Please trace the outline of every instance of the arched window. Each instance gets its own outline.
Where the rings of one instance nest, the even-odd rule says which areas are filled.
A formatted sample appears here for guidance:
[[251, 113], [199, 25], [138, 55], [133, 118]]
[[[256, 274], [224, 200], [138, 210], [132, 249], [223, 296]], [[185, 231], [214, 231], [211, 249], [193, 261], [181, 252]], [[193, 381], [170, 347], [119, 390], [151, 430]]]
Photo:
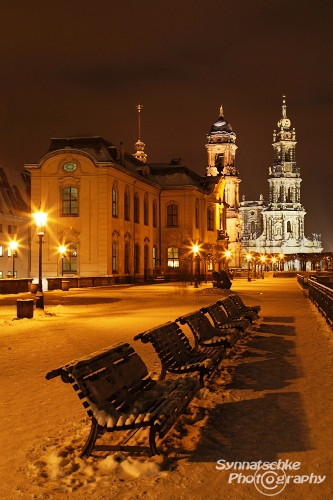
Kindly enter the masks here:
[[62, 189], [62, 215], [66, 215], [77, 216], [78, 214], [78, 189], [75, 187], [66, 187]]
[[144, 225], [148, 225], [149, 221], [149, 209], [148, 196], [146, 192], [144, 199]]
[[251, 221], [250, 226], [250, 231], [252, 234], [255, 233], [255, 222], [253, 221]]
[[124, 219], [128, 221], [130, 220], [130, 208], [129, 203], [130, 201], [128, 188], [125, 188], [124, 197]]
[[287, 232], [290, 233], [292, 232], [291, 222], [289, 221], [287, 221]]
[[134, 196], [134, 221], [135, 223], [139, 223], [139, 197], [138, 193], [135, 193]]
[[62, 263], [64, 273], [73, 273], [77, 272], [78, 245], [77, 242], [66, 242], [65, 247], [66, 245], [66, 253], [64, 254], [63, 261], [63, 265]]
[[168, 252], [168, 256], [167, 263], [168, 267], [177, 268], [179, 268], [179, 249], [176, 247], [169, 247], [167, 251]]
[[167, 205], [167, 227], [178, 227], [178, 205], [174, 203], [171, 203]]
[[112, 189], [112, 217], [118, 217], [118, 192], [115, 186]]
[[213, 231], [214, 229], [214, 209], [213, 207], [209, 207], [207, 210], [207, 230], [209, 231]]
[[155, 199], [153, 202], [152, 212], [153, 218], [153, 227], [157, 227], [157, 202]]

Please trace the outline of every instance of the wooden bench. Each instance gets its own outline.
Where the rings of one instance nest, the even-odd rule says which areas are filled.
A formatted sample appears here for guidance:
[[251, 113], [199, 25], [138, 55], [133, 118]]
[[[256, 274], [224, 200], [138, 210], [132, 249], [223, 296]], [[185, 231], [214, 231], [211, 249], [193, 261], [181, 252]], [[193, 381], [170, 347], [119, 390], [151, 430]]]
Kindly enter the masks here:
[[239, 329], [234, 328], [228, 329], [221, 329], [214, 326], [212, 324], [206, 315], [200, 310], [180, 317], [176, 320], [182, 324], [187, 324], [190, 328], [194, 336], [196, 348], [200, 347], [212, 347], [223, 346], [226, 348], [231, 348], [241, 336]]
[[70, 383], [78, 395], [91, 420], [91, 428], [89, 436], [81, 452], [81, 456], [89, 456], [93, 449], [97, 438], [105, 432], [109, 432], [150, 427], [149, 442], [152, 456], [158, 453], [155, 442], [156, 432], [162, 439], [178, 418], [184, 411], [200, 387], [197, 379], [189, 377], [158, 382], [150, 378], [145, 364], [141, 358], [127, 342], [119, 344], [74, 361], [46, 374], [46, 378], [51, 379], [59, 375], [65, 383]]
[[232, 294], [228, 297], [239, 307], [243, 314], [249, 314], [254, 317], [252, 318], [254, 319], [258, 319], [259, 317], [259, 311], [261, 310], [261, 306], [260, 305], [250, 306], [245, 305], [245, 304], [242, 299], [238, 294]]
[[224, 329], [236, 328], [244, 332], [248, 327], [250, 323], [247, 319], [234, 319], [230, 317], [222, 307], [219, 301], [217, 302], [201, 308], [201, 311], [209, 314], [212, 319], [214, 326]]
[[253, 311], [251, 311], [242, 307], [236, 302], [237, 298], [235, 300], [231, 297], [238, 297], [235, 295], [231, 295], [226, 298], [222, 299], [221, 298], [218, 302], [226, 311], [229, 317], [234, 320], [239, 319], [246, 320], [251, 323], [258, 318], [258, 314]]
[[209, 347], [197, 350], [192, 347], [187, 337], [176, 322], [169, 322], [135, 336], [133, 340], [140, 340], [144, 343], [151, 343], [153, 346], [161, 362], [161, 369], [160, 380], [164, 379], [167, 372], [176, 374], [180, 374], [194, 372], [198, 372], [200, 376], [200, 385], [204, 386], [204, 376], [209, 375], [215, 370], [225, 355], [225, 350], [223, 346], [217, 349]]

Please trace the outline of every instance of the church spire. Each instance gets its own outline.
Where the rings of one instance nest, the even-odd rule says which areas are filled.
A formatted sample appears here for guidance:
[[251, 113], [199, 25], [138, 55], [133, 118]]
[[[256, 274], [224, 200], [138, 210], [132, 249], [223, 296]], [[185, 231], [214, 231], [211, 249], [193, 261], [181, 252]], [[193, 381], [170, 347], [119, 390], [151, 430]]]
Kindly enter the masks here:
[[132, 155], [136, 158], [144, 163], [145, 163], [147, 158], [147, 154], [144, 151], [145, 145], [141, 140], [141, 110], [143, 109], [143, 105], [139, 103], [136, 107], [138, 112], [138, 139], [136, 143], [135, 144], [135, 148], [136, 152]]

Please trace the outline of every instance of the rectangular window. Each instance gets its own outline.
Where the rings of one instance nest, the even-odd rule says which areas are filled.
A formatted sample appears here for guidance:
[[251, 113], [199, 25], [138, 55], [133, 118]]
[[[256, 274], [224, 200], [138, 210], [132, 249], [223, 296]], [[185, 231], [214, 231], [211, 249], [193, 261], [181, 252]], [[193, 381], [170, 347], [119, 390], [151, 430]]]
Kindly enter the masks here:
[[77, 252], [78, 246], [76, 242], [70, 242], [66, 244], [67, 251], [64, 255], [63, 262], [63, 272], [66, 273], [73, 273], [77, 272]]
[[214, 229], [214, 210], [213, 208], [209, 208], [207, 211], [207, 230], [209, 231], [213, 231]]
[[130, 218], [129, 213], [130, 215], [129, 206], [129, 196], [128, 192], [125, 191], [124, 196], [124, 219], [128, 221]]
[[4, 246], [0, 245], [0, 257], [3, 257], [3, 247]]
[[116, 189], [114, 187], [112, 190], [112, 216], [114, 217], [118, 217], [118, 193]]
[[8, 234], [13, 234], [13, 232], [12, 225], [8, 225]]
[[137, 194], [135, 194], [134, 197], [134, 221], [135, 223], [139, 223], [139, 198]]
[[157, 203], [155, 199], [153, 202], [153, 227], [157, 227]]
[[4, 278], [3, 277], [3, 273], [4, 272], [0, 271], [0, 279]]
[[118, 246], [117, 242], [112, 242], [112, 273], [118, 273]]
[[168, 264], [167, 262], [168, 267], [177, 268], [179, 268], [179, 249], [176, 247], [169, 247], [168, 250]]
[[0, 225], [0, 230], [1, 234], [3, 232], [3, 228], [1, 223]]
[[178, 227], [178, 205], [176, 204], [169, 204], [167, 207], [167, 227]]
[[62, 190], [62, 215], [78, 215], [78, 189], [74, 187], [67, 187]]

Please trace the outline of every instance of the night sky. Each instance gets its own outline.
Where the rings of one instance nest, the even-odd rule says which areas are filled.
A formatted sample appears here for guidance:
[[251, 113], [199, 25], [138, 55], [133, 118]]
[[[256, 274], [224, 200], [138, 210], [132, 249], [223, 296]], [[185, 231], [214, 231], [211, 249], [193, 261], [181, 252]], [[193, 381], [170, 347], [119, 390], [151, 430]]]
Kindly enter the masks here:
[[282, 94], [287, 96], [287, 115], [296, 131], [297, 144], [296, 159], [302, 175], [301, 200], [306, 209], [305, 232], [308, 237], [314, 232], [322, 233], [325, 251], [333, 251], [332, 216], [332, 88], [332, 24], [333, 2], [320, 0], [257, 0], [247, 1], [201, 0], [117, 0], [69, 0], [33, 1], [20, 0], [13, 2], [2, 2], [0, 40], [1, 67], [0, 92], [0, 164], [11, 169], [22, 169], [25, 163], [37, 162], [49, 147], [49, 138], [88, 134], [102, 136], [117, 145], [122, 140], [128, 152], [134, 152], [134, 143], [137, 139], [137, 105], [140, 101], [144, 106], [141, 117], [141, 137], [145, 144], [149, 162], [166, 162], [175, 157], [182, 157], [182, 163], [201, 174], [206, 173], [206, 136], [217, 117], [222, 103], [225, 116], [237, 135], [237, 151], [236, 162], [242, 181], [239, 192], [249, 200], [258, 199], [261, 193], [268, 199], [268, 169], [273, 160], [272, 133], [281, 115]]

